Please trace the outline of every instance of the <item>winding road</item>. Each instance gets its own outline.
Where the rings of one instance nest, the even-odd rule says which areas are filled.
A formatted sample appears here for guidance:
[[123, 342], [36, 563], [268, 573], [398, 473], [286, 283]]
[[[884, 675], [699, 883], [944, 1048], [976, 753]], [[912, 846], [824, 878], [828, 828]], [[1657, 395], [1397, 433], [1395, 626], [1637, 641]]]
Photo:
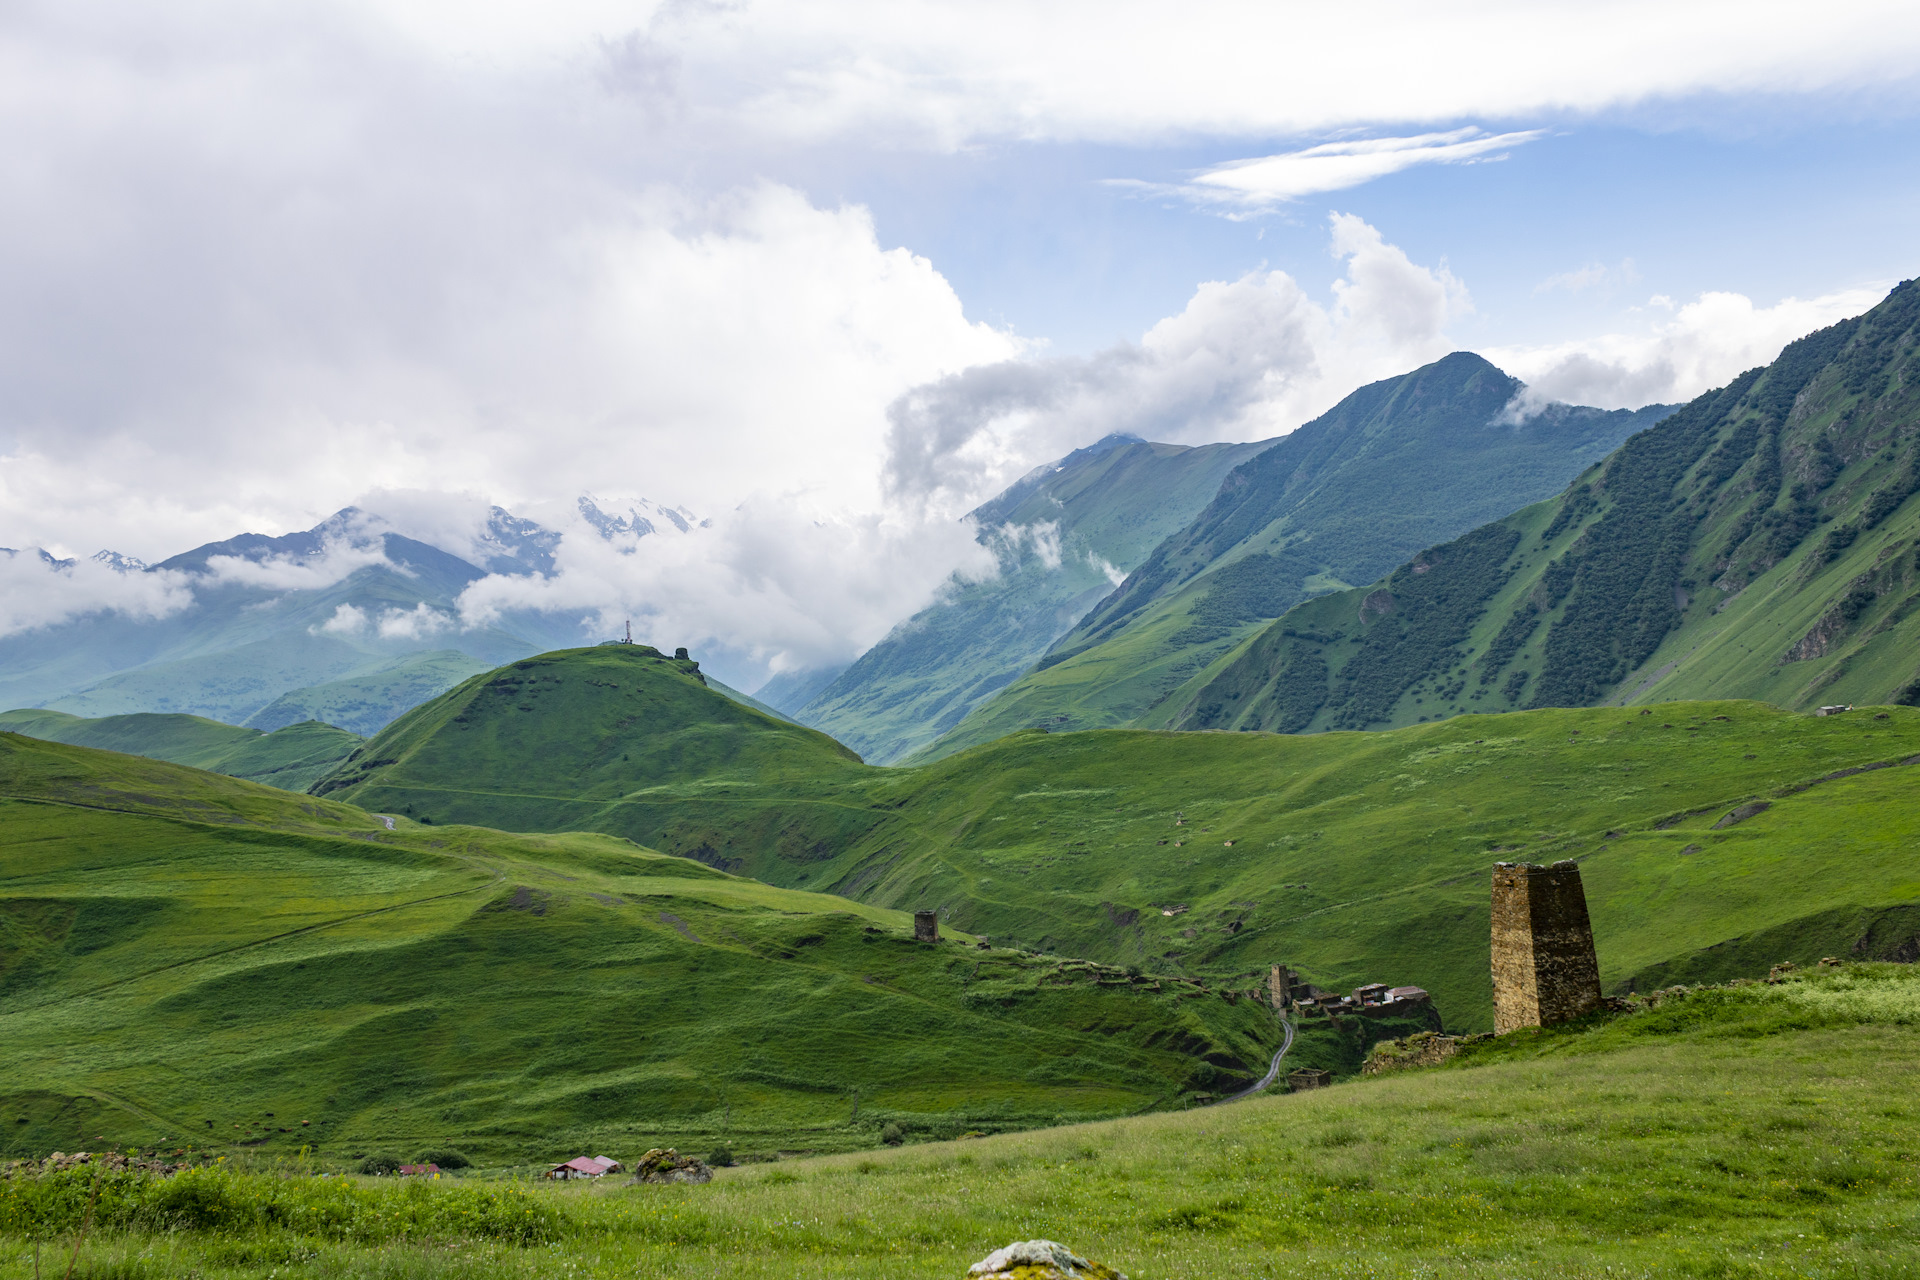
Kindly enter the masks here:
[[1268, 1073], [1258, 1082], [1250, 1087], [1210, 1105], [1221, 1105], [1242, 1099], [1263, 1091], [1275, 1082], [1280, 1072], [1282, 1061], [1294, 1041], [1295, 1029], [1292, 1021], [1283, 1016], [1282, 1021], [1284, 1032], [1283, 1044], [1273, 1057]]

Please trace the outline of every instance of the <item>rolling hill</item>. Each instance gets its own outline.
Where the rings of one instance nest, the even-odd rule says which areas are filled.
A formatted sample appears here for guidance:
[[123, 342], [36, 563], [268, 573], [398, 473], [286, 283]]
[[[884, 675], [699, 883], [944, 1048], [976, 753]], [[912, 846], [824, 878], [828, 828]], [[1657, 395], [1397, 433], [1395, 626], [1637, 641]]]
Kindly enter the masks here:
[[1205, 506], [1228, 471], [1272, 442], [1186, 447], [1112, 436], [1033, 472], [972, 514], [998, 561], [998, 574], [982, 581], [953, 580], [943, 598], [905, 621], [826, 686], [785, 707], [799, 720], [835, 736], [873, 763], [888, 764], [931, 742], [1031, 665], [1125, 574]]
[[1794, 342], [1772, 363], [1694, 401], [1580, 476], [1561, 494], [1422, 553], [1377, 583], [1302, 604], [1141, 720], [1146, 725], [1294, 730], [1405, 724], [1475, 710], [1738, 696], [1790, 707], [1920, 700], [1920, 398], [1920, 282], [1908, 281], [1870, 312]]
[[[1028, 731], [915, 769], [865, 767], [828, 739], [724, 701], [671, 661], [635, 648], [559, 652], [482, 677], [399, 720], [318, 791], [383, 811], [525, 831], [600, 830], [760, 879], [891, 907], [935, 906], [956, 926], [1001, 940], [1242, 987], [1280, 961], [1333, 990], [1382, 979], [1430, 989], [1452, 1028], [1490, 1025], [1487, 868], [1499, 858], [1583, 861], [1607, 984], [1619, 988], [1671, 970], [1710, 975], [1776, 948], [1776, 959], [1896, 949], [1916, 933], [1915, 806], [1920, 710], [1903, 708], [1819, 718], [1745, 702], [1675, 704], [1657, 717], [1634, 709], [1546, 709], [1501, 716], [1466, 716], [1385, 732], [1301, 736], [1108, 730], [1063, 734]], [[1723, 824], [1738, 806], [1763, 801], [1772, 808]]]
[[1659, 405], [1632, 412], [1557, 405], [1522, 421], [1511, 420], [1511, 407], [1523, 385], [1480, 357], [1462, 351], [1405, 375], [1371, 384], [1230, 471], [1212, 500], [1191, 523], [1165, 540], [1035, 664], [915, 759], [933, 758], [1031, 725], [1063, 730], [1133, 724], [1260, 627], [1308, 597], [1374, 580], [1416, 551], [1548, 496], [1634, 433], [1671, 411]]
[[493, 1163], [536, 1161], [605, 1148], [734, 1141], [751, 1150], [869, 1146], [886, 1122], [924, 1133], [1010, 1128], [1165, 1107], [1263, 1068], [1280, 1032], [1265, 1004], [1203, 988], [951, 938], [920, 945], [902, 913], [745, 880], [603, 835], [514, 836], [468, 827], [426, 827], [185, 767], [0, 733], [0, 1153], [132, 1144], [221, 1145], [284, 1155], [306, 1146], [349, 1159], [367, 1151], [455, 1145]]
[[89, 720], [55, 711], [34, 709], [0, 713], [0, 732], [13, 732], [40, 739], [163, 760], [299, 792], [338, 767], [365, 740], [330, 724], [310, 720], [287, 725], [270, 733], [181, 714], [140, 713]]

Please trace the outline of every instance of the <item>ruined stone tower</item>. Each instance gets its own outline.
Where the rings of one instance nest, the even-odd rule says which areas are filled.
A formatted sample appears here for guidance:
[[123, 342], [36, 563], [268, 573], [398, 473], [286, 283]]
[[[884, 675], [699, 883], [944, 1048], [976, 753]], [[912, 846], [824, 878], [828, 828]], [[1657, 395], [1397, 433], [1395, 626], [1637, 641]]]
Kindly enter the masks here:
[[916, 911], [914, 915], [915, 939], [921, 942], [938, 942], [940, 937], [937, 911]]
[[1600, 1004], [1601, 994], [1592, 932], [1577, 863], [1567, 860], [1545, 867], [1532, 864], [1497, 863], [1492, 877], [1492, 970], [1496, 1034], [1520, 1027], [1549, 1025], [1578, 1017]]
[[1271, 966], [1267, 984], [1270, 1003], [1275, 1011], [1285, 1011], [1291, 999], [1294, 974], [1284, 965], [1276, 964]]

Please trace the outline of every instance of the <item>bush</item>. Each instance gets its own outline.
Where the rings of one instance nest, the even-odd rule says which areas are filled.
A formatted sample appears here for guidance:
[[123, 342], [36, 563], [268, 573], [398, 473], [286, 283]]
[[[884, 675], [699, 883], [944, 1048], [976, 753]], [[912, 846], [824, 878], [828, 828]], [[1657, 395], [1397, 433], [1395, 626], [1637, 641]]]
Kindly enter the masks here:
[[881, 1134], [882, 1142], [890, 1146], [898, 1146], [903, 1144], [905, 1140], [905, 1134], [900, 1125], [890, 1121], [883, 1128]]
[[441, 1149], [422, 1152], [416, 1159], [416, 1163], [435, 1165], [442, 1170], [456, 1170], [472, 1168], [472, 1161], [465, 1154], [455, 1149]]
[[372, 1176], [388, 1176], [396, 1174], [401, 1166], [399, 1161], [391, 1156], [381, 1155], [369, 1155], [360, 1161], [356, 1168], [357, 1173]]
[[706, 1158], [706, 1162], [710, 1167], [721, 1168], [732, 1167], [737, 1163], [730, 1146], [722, 1146], [709, 1153]]
[[156, 1230], [239, 1239], [266, 1232], [371, 1245], [401, 1238], [476, 1236], [516, 1244], [545, 1243], [559, 1238], [566, 1222], [551, 1202], [512, 1187], [452, 1187], [414, 1180], [373, 1185], [336, 1178], [289, 1178], [233, 1173], [217, 1168], [193, 1169], [165, 1178], [129, 1173], [100, 1174], [85, 1167], [44, 1176], [0, 1179], [0, 1235], [44, 1240], [75, 1232], [90, 1218], [94, 1230]]

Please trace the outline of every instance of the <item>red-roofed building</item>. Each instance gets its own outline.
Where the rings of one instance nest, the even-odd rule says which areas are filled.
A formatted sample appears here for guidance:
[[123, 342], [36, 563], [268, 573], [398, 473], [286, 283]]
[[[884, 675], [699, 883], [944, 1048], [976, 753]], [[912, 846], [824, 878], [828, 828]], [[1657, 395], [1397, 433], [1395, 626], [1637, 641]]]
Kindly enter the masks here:
[[595, 1178], [624, 1169], [621, 1163], [608, 1157], [581, 1157], [552, 1167], [547, 1176], [555, 1179]]

